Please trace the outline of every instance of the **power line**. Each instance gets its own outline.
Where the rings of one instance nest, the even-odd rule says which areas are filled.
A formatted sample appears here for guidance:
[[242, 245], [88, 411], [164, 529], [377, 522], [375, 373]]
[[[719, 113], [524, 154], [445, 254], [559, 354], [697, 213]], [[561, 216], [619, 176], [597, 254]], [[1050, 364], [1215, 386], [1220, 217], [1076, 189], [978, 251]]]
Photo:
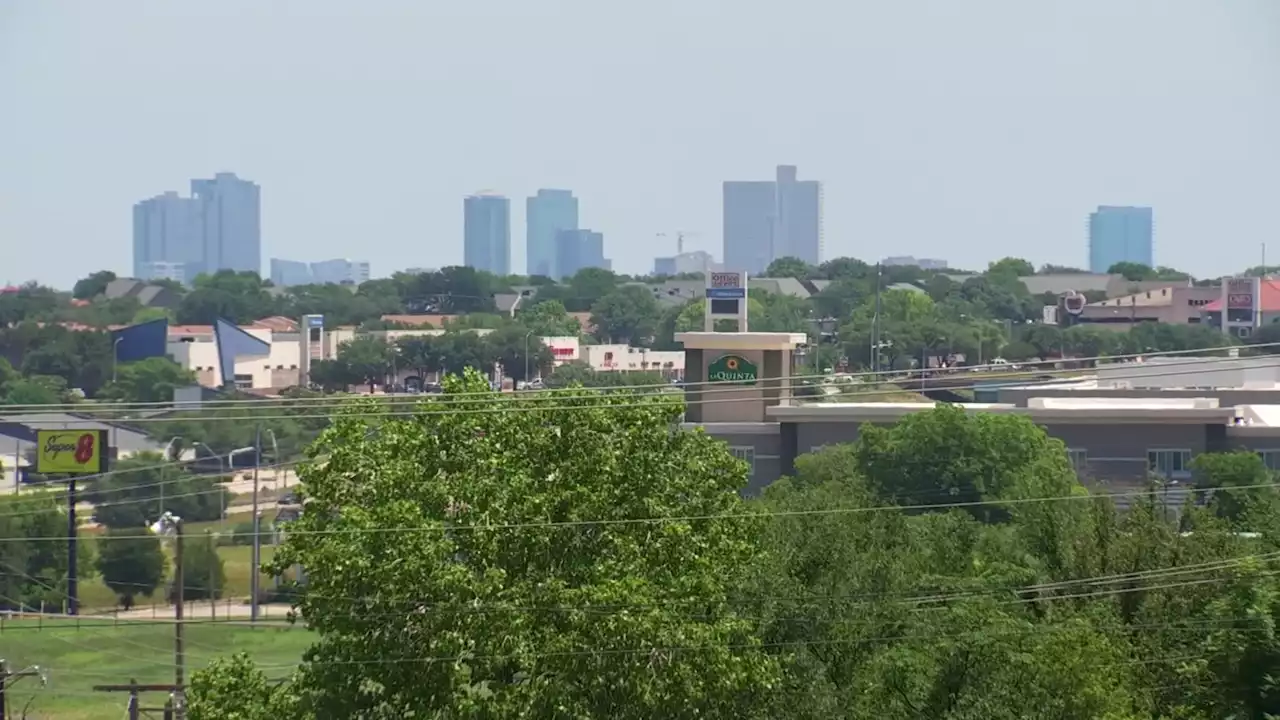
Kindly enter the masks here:
[[[234, 399], [202, 401], [199, 409], [253, 409], [271, 406], [307, 408], [312, 406], [329, 407], [346, 400], [361, 398], [387, 399], [391, 402], [420, 402], [422, 396], [351, 395], [346, 397]], [[175, 410], [173, 401], [125, 402], [38, 404], [5, 406], [5, 414], [39, 414], [52, 412], [149, 410], [158, 408]], [[1189, 356], [1197, 353], [1251, 350], [1280, 347], [1280, 342], [1244, 346], [1207, 346], [1189, 349], [1071, 358], [1062, 362], [1118, 364], [1122, 361], [1148, 358]], [[1063, 369], [1041, 368], [1013, 371], [1005, 363], [965, 366], [964, 371], [986, 370], [995, 371], [986, 374], [986, 378], [1031, 378], [1048, 374], [1080, 374], [1082, 369]], [[672, 389], [671, 383], [531, 390], [518, 390], [507, 394], [523, 397], [574, 390], [587, 393], [605, 393], [618, 391]], [[891, 376], [903, 381], [931, 377], [929, 368], [856, 373], [857, 376], [887, 381]], [[832, 377], [824, 373], [769, 377], [762, 381], [802, 381]], [[1261, 356], [1189, 358], [1189, 364], [1228, 361], [1247, 361]], [[732, 386], [735, 381], [705, 380], [683, 383], [681, 387]], [[450, 398], [461, 399], [470, 396], [489, 396], [493, 391], [447, 393]], [[130, 418], [127, 422], [134, 422], [142, 418]], [[1160, 363], [1165, 368], [1175, 363]]]
[[[334, 412], [303, 414], [261, 415], [257, 414], [201, 417], [151, 417], [130, 419], [128, 424], [155, 424], [186, 422], [236, 422], [344, 417], [420, 417], [434, 415], [477, 415], [519, 412], [614, 410], [641, 408], [655, 408], [674, 404], [702, 405], [745, 402], [741, 397], [685, 400], [677, 398], [675, 394], [602, 394], [578, 392], [584, 388], [571, 388], [532, 398], [511, 397], [507, 394], [491, 391], [482, 394], [510, 405], [502, 407], [458, 407], [484, 404], [485, 398], [455, 400], [447, 399], [416, 399], [403, 403], [389, 403], [388, 407], [410, 407], [403, 411], [360, 408], [363, 403], [386, 403], [377, 396], [352, 397], [330, 409]], [[965, 390], [1055, 386], [1062, 381], [1059, 377], [1045, 380], [998, 383], [976, 381], [969, 384], [951, 384], [936, 389]], [[1160, 363], [1161, 371], [1145, 370], [1110, 376], [1116, 380], [1187, 375], [1188, 369], [1164, 371], [1164, 367], [1175, 363]], [[860, 398], [902, 394], [902, 389], [896, 389], [842, 391], [840, 398]], [[67, 425], [86, 424], [102, 424], [98, 419], [76, 419], [58, 423]], [[718, 392], [742, 394], [742, 387], [699, 391], [703, 394]], [[1254, 367], [1280, 367], [1280, 355], [1276, 360], [1255, 364]], [[1219, 362], [1224, 358], [1209, 358], [1185, 363], [1189, 365]], [[800, 403], [800, 406], [822, 407], [826, 402]], [[560, 405], [544, 404], [552, 401], [571, 403]], [[589, 402], [599, 399], [605, 402]]]

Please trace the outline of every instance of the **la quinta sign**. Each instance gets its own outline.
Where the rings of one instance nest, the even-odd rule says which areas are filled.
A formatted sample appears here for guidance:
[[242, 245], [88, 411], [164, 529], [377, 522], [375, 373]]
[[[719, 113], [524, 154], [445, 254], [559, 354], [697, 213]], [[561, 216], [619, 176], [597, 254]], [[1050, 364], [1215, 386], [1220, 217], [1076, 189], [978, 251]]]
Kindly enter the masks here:
[[758, 379], [757, 366], [741, 356], [735, 355], [723, 355], [708, 366], [708, 380], [712, 382], [747, 385], [754, 385]]

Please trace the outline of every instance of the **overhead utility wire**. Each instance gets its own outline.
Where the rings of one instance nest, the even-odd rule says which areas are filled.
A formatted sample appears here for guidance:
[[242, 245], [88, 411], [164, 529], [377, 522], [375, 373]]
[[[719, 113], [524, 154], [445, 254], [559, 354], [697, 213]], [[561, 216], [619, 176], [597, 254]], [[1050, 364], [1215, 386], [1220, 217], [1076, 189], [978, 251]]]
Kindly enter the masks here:
[[[303, 408], [314, 405], [328, 406], [337, 402], [359, 398], [388, 398], [394, 401], [414, 402], [422, 396], [385, 395], [352, 395], [340, 397], [236, 399], [201, 401], [200, 408], [227, 409], [257, 408], [274, 405]], [[154, 401], [140, 402], [115, 401], [47, 404], [5, 405], [5, 414], [24, 414], [94, 410], [107, 410], [121, 412], [132, 410], [173, 409], [173, 401]], [[1197, 353], [1266, 349], [1280, 346], [1280, 342], [1243, 346], [1206, 346], [1192, 349], [1064, 358], [1061, 362], [1118, 364], [1122, 361], [1147, 358], [1187, 356]], [[965, 365], [952, 375], [979, 370], [992, 370], [988, 377], [1030, 377], [1053, 373], [1079, 373], [1083, 369], [1042, 369], [1010, 370], [1009, 364]], [[868, 377], [883, 381], [890, 376], [905, 382], [926, 379], [937, 369], [913, 368], [902, 370], [889, 370], [848, 373], [859, 377]], [[571, 388], [590, 393], [601, 393], [624, 390], [670, 389], [674, 387], [671, 383], [623, 385]], [[773, 380], [789, 379], [795, 381], [830, 378], [825, 372], [769, 378]], [[568, 388], [513, 390], [512, 395], [524, 397], [561, 391]], [[733, 385], [734, 381], [705, 380], [682, 383], [680, 387]], [[447, 394], [450, 398], [485, 397], [493, 391], [473, 391]], [[1263, 356], [1211, 357], [1215, 360], [1242, 361]], [[1191, 362], [1205, 362], [1207, 358], [1192, 358]], [[1034, 365], [1039, 363], [1029, 362], [1021, 364]]]
[[[494, 531], [506, 531], [623, 525], [646, 525], [711, 521], [732, 521], [870, 513], [1013, 506], [1045, 502], [1090, 502], [1098, 500], [1150, 496], [1154, 491], [1147, 489], [1116, 493], [1084, 494], [923, 504], [825, 508], [808, 510], [727, 513], [696, 515], [681, 515], [627, 518], [610, 518], [552, 521], [535, 521], [466, 525], [453, 523], [418, 527], [354, 527], [320, 530], [290, 530], [289, 534], [317, 536], [332, 535], [389, 534], [424, 532], [443, 533]], [[0, 542], [67, 542], [67, 537], [23, 537], [19, 538], [0, 538]], [[1230, 487], [1230, 491], [1280, 487], [1280, 481]], [[1189, 494], [1217, 492], [1223, 488], [1188, 488], [1185, 492]], [[154, 535], [113, 536], [113, 539], [146, 538]]]
[[[633, 408], [652, 408], [677, 396], [658, 394], [633, 396], [638, 402], [613, 402], [597, 404], [583, 404], [595, 395], [591, 393], [574, 393], [579, 387], [550, 396], [540, 396], [532, 403], [517, 403], [514, 398], [490, 390], [489, 398], [499, 394], [502, 400], [513, 402], [509, 407], [462, 407], [451, 409], [450, 406], [483, 404], [484, 399], [447, 401], [426, 399], [416, 399], [411, 403], [398, 403], [400, 407], [413, 407], [405, 410], [363, 410], [355, 398], [333, 408], [333, 412], [262, 415], [211, 416], [200, 418], [181, 418], [159, 417], [132, 418], [127, 421], [129, 425], [196, 421], [201, 422], [284, 420], [340, 416], [347, 417], [418, 417], [436, 414], [480, 415], [493, 413], [600, 410], [617, 410]], [[968, 384], [949, 384], [933, 389], [954, 391], [960, 390], [1051, 387], [1061, 382], [1060, 377], [1045, 380], [994, 383], [977, 380]], [[1187, 375], [1190, 369], [1159, 371], [1175, 363], [1159, 363], [1149, 370], [1113, 374], [1108, 378], [1117, 380]], [[903, 394], [904, 390], [895, 388], [841, 392], [838, 398], [867, 397]], [[740, 397], [688, 400], [687, 404], [700, 405], [729, 402], [744, 402]], [[73, 426], [79, 424], [99, 425], [105, 421], [91, 418], [60, 420], [59, 425]], [[1280, 366], [1280, 354], [1274, 360], [1253, 364], [1255, 368]], [[712, 392], [741, 393], [742, 387], [699, 391], [704, 394]], [[1188, 361], [1185, 365], [1205, 364], [1223, 359], [1202, 359], [1194, 362]], [[576, 403], [568, 405], [539, 404], [539, 401]], [[797, 405], [820, 407], [826, 403], [814, 402]], [[624, 395], [615, 395], [608, 398], [634, 399]], [[364, 396], [365, 399], [377, 399], [381, 396]]]

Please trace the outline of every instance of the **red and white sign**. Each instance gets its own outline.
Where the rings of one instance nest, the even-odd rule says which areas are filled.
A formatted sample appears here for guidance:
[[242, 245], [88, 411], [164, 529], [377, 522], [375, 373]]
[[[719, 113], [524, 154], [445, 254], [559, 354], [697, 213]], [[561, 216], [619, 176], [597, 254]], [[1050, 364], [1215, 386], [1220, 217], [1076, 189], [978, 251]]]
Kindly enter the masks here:
[[1228, 310], [1253, 310], [1255, 306], [1255, 290], [1257, 283], [1255, 278], [1234, 278], [1227, 280], [1226, 295], [1226, 306]]
[[735, 272], [711, 272], [709, 280], [708, 288], [742, 288], [742, 278], [741, 273]]

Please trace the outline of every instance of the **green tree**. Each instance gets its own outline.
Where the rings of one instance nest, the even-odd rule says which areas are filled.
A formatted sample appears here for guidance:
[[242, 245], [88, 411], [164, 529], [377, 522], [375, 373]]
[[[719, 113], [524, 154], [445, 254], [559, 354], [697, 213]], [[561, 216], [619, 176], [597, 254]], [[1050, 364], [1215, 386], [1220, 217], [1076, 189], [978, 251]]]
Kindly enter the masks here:
[[120, 604], [127, 610], [133, 607], [135, 597], [151, 595], [163, 580], [166, 563], [159, 536], [145, 536], [137, 526], [124, 528], [109, 529], [106, 535], [98, 541], [98, 554], [96, 566], [105, 584], [118, 596]]
[[1242, 450], [1233, 452], [1206, 453], [1198, 454], [1191, 464], [1200, 487], [1215, 489], [1212, 502], [1215, 512], [1221, 517], [1231, 520], [1243, 520], [1249, 509], [1261, 503], [1274, 505], [1280, 497], [1274, 487], [1266, 487], [1272, 480], [1271, 474], [1258, 454], [1252, 451]]
[[179, 324], [212, 325], [220, 318], [243, 324], [275, 314], [277, 309], [276, 303], [267, 291], [267, 285], [257, 273], [222, 270], [212, 275], [201, 274], [195, 278], [192, 291], [183, 297], [176, 313]]
[[[18, 495], [0, 494], [0, 608], [14, 609], [19, 606], [38, 607], [44, 602], [51, 608], [61, 607], [65, 597], [67, 566], [66, 544], [57, 542], [57, 538], [65, 538], [67, 531], [66, 517], [60, 504], [59, 492], [38, 492]], [[93, 566], [92, 547], [88, 542], [78, 545], [80, 568], [90, 570]]]
[[[404, 717], [409, 714], [445, 717], [771, 717], [768, 697], [780, 679], [780, 665], [753, 640], [753, 624], [728, 602], [758, 559], [756, 521], [746, 516], [720, 522], [634, 523], [639, 516], [735, 516], [745, 509], [737, 493], [745, 484], [747, 467], [706, 434], [670, 430], [684, 409], [667, 395], [592, 394], [569, 390], [514, 398], [485, 393], [486, 379], [474, 372], [448, 381], [445, 399], [465, 399], [471, 412], [432, 412], [428, 402], [416, 418], [377, 421], [356, 413], [338, 419], [312, 449], [327, 460], [303, 469], [309, 506], [273, 560], [273, 568], [300, 564], [308, 569], [309, 587], [299, 610], [318, 637], [291, 688], [312, 709], [334, 717]], [[405, 674], [401, 659], [455, 656], [455, 661], [424, 664]], [[603, 608], [599, 611], [530, 614], [534, 608]], [[628, 520], [580, 525], [574, 519]], [[673, 647], [697, 647], [698, 652], [665, 652]], [[392, 526], [397, 533], [371, 532]]]
[[591, 308], [591, 320], [596, 338], [602, 342], [613, 342], [647, 344], [654, 335], [662, 315], [661, 310], [649, 289], [641, 285], [625, 285], [601, 298]]
[[115, 372], [116, 380], [107, 384], [98, 394], [100, 399], [128, 402], [172, 402], [175, 390], [197, 384], [196, 375], [166, 357], [154, 357], [139, 361], [119, 364]]
[[770, 263], [763, 276], [770, 278], [787, 278], [806, 279], [812, 277], [817, 270], [800, 259], [795, 257], [781, 257]]
[[1014, 277], [1021, 277], [1035, 275], [1035, 269], [1033, 264], [1023, 258], [1005, 257], [1003, 259], [989, 263], [986, 273], [992, 275], [1008, 275]]
[[[84, 491], [83, 500], [94, 505], [94, 520], [109, 528], [141, 528], [155, 521], [167, 510], [189, 521], [203, 521], [219, 519], [230, 498], [227, 490], [210, 477], [189, 475], [184, 471], [166, 467], [164, 459], [157, 453], [138, 453], [115, 464], [110, 474], [93, 481]], [[195, 439], [196, 435], [189, 431], [183, 437]]]
[[72, 295], [75, 299], [89, 300], [95, 298], [104, 293], [109, 283], [117, 279], [116, 273], [108, 270], [102, 270], [94, 273], [78, 281], [73, 288]]
[[188, 720], [280, 720], [299, 717], [296, 706], [297, 699], [290, 694], [290, 688], [270, 682], [264, 672], [255, 667], [247, 654], [239, 653], [226, 658], [217, 658], [207, 666], [193, 673], [186, 695], [187, 704], [186, 708]]
[[1107, 270], [1107, 274], [1116, 274], [1124, 276], [1126, 280], [1137, 282], [1142, 281], [1157, 280], [1157, 274], [1154, 269], [1142, 263], [1130, 262], [1125, 261], [1113, 264]]
[[358, 336], [354, 339], [345, 342], [340, 345], [337, 357], [337, 362], [344, 372], [349, 384], [382, 385], [391, 373], [395, 348], [380, 337], [370, 336]]
[[182, 593], [184, 600], [216, 599], [221, 597], [225, 579], [224, 563], [217, 551], [216, 543], [211, 533], [206, 532], [202, 535], [184, 538], [183, 575], [183, 589]]
[[519, 322], [526, 327], [534, 331], [537, 335], [545, 337], [570, 336], [577, 336], [581, 334], [581, 325], [577, 318], [568, 315], [564, 304], [558, 300], [549, 300], [534, 305], [528, 309], [520, 312], [518, 316]]

